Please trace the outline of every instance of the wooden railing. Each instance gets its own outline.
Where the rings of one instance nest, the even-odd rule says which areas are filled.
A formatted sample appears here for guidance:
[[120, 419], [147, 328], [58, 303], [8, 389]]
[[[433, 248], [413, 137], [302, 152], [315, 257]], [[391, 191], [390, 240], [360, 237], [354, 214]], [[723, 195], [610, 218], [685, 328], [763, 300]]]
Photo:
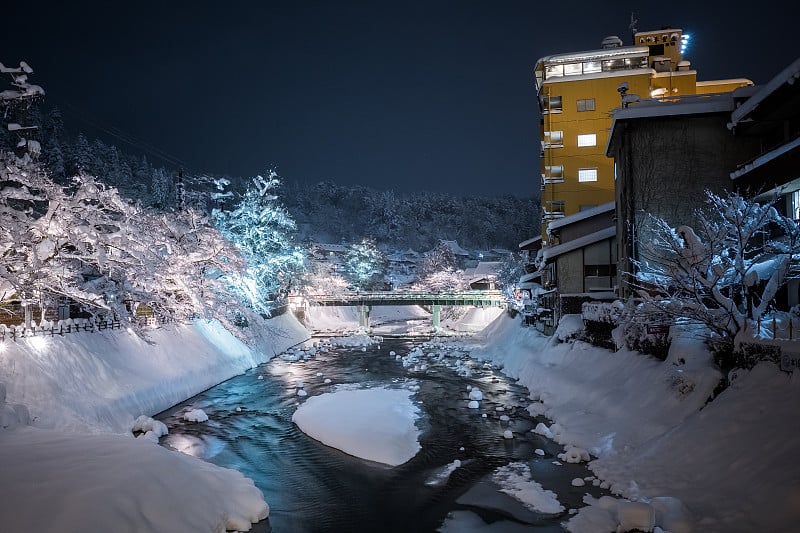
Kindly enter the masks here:
[[121, 322], [116, 319], [112, 320], [86, 320], [78, 322], [70, 321], [60, 321], [56, 324], [51, 324], [44, 326], [37, 326], [25, 327], [24, 325], [10, 326], [0, 325], [0, 342], [8, 339], [14, 341], [20, 338], [39, 336], [46, 336], [63, 335], [82, 331], [87, 332], [121, 329]]

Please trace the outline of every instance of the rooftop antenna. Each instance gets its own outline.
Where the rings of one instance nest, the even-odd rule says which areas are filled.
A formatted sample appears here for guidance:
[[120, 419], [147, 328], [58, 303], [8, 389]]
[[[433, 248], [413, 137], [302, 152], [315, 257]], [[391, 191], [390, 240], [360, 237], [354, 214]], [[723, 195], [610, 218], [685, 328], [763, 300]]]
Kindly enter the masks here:
[[638, 24], [638, 20], [634, 18], [634, 13], [632, 12], [631, 11], [629, 28], [630, 30], [634, 46], [635, 44], [635, 34], [636, 34], [638, 30], [636, 27], [637, 22]]

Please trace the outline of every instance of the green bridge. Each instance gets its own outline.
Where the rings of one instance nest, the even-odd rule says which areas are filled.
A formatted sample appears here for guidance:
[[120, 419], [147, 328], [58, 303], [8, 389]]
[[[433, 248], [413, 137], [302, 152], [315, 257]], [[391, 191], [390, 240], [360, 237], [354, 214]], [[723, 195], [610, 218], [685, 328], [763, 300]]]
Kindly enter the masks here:
[[414, 305], [431, 307], [433, 324], [433, 328], [439, 328], [440, 322], [441, 306], [505, 307], [506, 297], [498, 290], [429, 291], [404, 291], [354, 291], [337, 294], [292, 295], [289, 297], [290, 307], [294, 309], [310, 306], [360, 306], [359, 325], [368, 329], [371, 310], [373, 306]]

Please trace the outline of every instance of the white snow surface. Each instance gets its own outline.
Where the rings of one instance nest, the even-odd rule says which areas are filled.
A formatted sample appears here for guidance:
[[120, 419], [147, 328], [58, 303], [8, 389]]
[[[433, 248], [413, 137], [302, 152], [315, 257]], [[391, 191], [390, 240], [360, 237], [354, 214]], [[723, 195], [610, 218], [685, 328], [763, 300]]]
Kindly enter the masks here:
[[418, 440], [420, 432], [415, 423], [420, 414], [419, 408], [411, 401], [412, 392], [405, 389], [377, 388], [351, 390], [345, 389], [308, 398], [293, 414], [292, 420], [305, 433], [316, 440], [354, 456], [392, 466], [398, 466], [413, 458], [421, 448]]
[[[266, 333], [247, 346], [216, 322], [196, 321], [189, 325], [175, 325], [152, 330], [146, 340], [124, 330], [68, 334], [64, 336], [34, 337], [0, 344], [0, 512], [3, 531], [69, 532], [88, 531], [167, 531], [179, 533], [245, 531], [268, 514], [268, 505], [252, 481], [239, 473], [154, 444], [167, 431], [165, 426], [149, 417], [268, 359], [289, 347], [310, 337], [307, 331], [289, 314], [270, 319]], [[135, 440], [131, 431], [145, 432]]]
[[545, 337], [532, 328], [521, 327], [520, 320], [503, 315], [470, 342], [471, 355], [501, 365], [505, 374], [519, 379], [535, 401], [528, 410], [542, 412], [554, 422], [548, 430], [554, 441], [590, 452], [594, 458], [588, 465], [621, 498], [585, 499], [589, 504], [567, 522], [567, 529], [574, 533], [613, 531], [633, 515], [640, 516], [640, 507], [634, 513], [624, 505], [626, 500], [647, 503], [655, 510], [655, 525], [673, 533], [693, 531], [728, 533], [760, 531], [794, 531], [800, 523], [800, 466], [796, 460], [800, 437], [796, 424], [796, 406], [800, 404], [800, 381], [795, 374], [783, 373], [773, 363], [761, 363], [749, 372], [742, 372], [734, 383], [706, 405], [720, 376], [700, 338], [689, 330], [676, 331], [667, 361], [623, 350], [614, 352], [577, 341], [560, 343], [556, 337]]
[[[749, 371], [738, 371], [734, 383], [708, 403], [720, 376], [701, 340], [688, 329], [672, 328], [673, 343], [666, 361], [624, 350], [614, 352], [569, 339], [578, 323], [567, 319], [558, 336], [546, 337], [504, 314], [465, 344], [474, 358], [490, 361], [530, 390], [530, 413], [547, 417], [551, 422], [536, 429], [564, 446], [565, 452], [585, 460], [584, 451], [591, 454], [589, 468], [617, 497], [583, 498], [587, 505], [565, 519], [565, 528], [574, 533], [592, 533], [652, 522], [654, 531], [727, 533], [795, 530], [800, 522], [800, 467], [795, 459], [800, 446], [800, 432], [796, 428], [796, 406], [800, 404], [800, 381], [767, 362]], [[0, 511], [4, 531], [205, 531], [246, 530], [269, 511], [262, 495], [240, 474], [152, 444], [165, 431], [148, 417], [284, 351], [309, 335], [289, 314], [269, 321], [276, 329], [252, 349], [211, 321], [154, 330], [147, 342], [123, 330], [7, 341], [0, 348]], [[366, 397], [347, 398], [354, 391], [338, 390], [328, 397], [355, 421], [349, 428], [324, 428], [320, 441], [340, 432], [345, 440], [339, 449], [386, 464], [401, 464], [417, 452], [416, 413], [408, 390], [365, 389]], [[390, 458], [371, 456], [373, 445], [357, 443], [379, 429], [400, 431], [405, 446]], [[363, 409], [373, 404], [389, 411], [399, 403], [403, 411], [365, 430]], [[458, 531], [497, 530], [472, 513], [457, 511]], [[546, 496], [531, 480], [521, 497]], [[297, 414], [320, 400], [322, 396], [301, 399]], [[134, 439], [130, 432], [135, 427], [150, 437]], [[322, 416], [309, 415], [321, 428]], [[441, 531], [454, 529], [451, 521]]]

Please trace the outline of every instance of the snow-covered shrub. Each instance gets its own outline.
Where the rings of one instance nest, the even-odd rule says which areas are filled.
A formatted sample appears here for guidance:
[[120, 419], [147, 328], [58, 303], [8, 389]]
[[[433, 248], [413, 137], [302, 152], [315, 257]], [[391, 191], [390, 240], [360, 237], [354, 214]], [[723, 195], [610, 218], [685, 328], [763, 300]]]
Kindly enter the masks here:
[[652, 301], [643, 301], [636, 299], [630, 299], [625, 305], [619, 316], [619, 325], [614, 334], [615, 339], [621, 340], [624, 344], [618, 348], [624, 347], [630, 350], [655, 356], [663, 360], [667, 357], [670, 345], [669, 335], [662, 333], [648, 333], [648, 326], [664, 326], [671, 323], [672, 318]]
[[578, 338], [584, 333], [584, 324], [580, 314], [567, 314], [562, 316], [559, 321], [558, 326], [554, 334], [557, 339], [562, 342], [568, 342]]

